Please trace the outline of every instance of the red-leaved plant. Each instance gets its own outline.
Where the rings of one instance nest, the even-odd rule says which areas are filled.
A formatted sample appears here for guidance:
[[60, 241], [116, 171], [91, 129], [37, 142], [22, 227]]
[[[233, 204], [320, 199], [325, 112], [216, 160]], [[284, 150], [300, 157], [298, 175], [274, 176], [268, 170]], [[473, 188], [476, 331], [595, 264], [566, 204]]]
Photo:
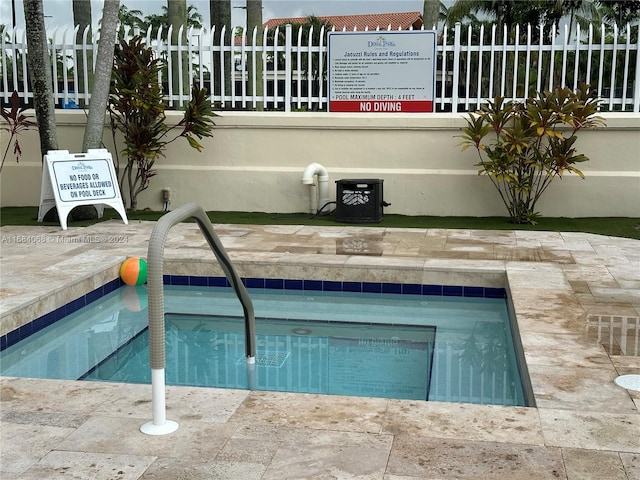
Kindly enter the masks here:
[[14, 90], [10, 101], [11, 109], [9, 110], [2, 108], [0, 113], [5, 121], [7, 122], [8, 126], [2, 125], [1, 129], [10, 133], [10, 138], [4, 152], [0, 166], [0, 174], [3, 167], [10, 148], [13, 142], [13, 153], [18, 163], [22, 152], [19, 142], [18, 136], [23, 132], [28, 130], [32, 127], [37, 126], [36, 122], [30, 120], [31, 117], [23, 113], [28, 108], [24, 107], [20, 107], [20, 98], [17, 91]]

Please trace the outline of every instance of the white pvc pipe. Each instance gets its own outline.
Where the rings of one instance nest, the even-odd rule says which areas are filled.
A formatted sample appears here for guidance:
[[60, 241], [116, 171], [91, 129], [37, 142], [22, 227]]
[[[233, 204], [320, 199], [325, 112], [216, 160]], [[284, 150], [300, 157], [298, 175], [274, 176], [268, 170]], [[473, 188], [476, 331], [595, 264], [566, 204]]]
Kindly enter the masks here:
[[140, 427], [140, 432], [150, 435], [163, 435], [171, 433], [178, 429], [178, 423], [166, 419], [165, 390], [165, 368], [160, 369], [151, 369], [152, 383], [152, 397], [153, 421], [146, 423]]
[[255, 390], [257, 385], [256, 372], [256, 368], [255, 357], [246, 357], [247, 368], [248, 386], [249, 390]]
[[[303, 172], [301, 180], [303, 184], [312, 185], [311, 194], [311, 213], [319, 213], [322, 208], [329, 202], [329, 176], [325, 167], [317, 163], [312, 163], [307, 166]], [[314, 177], [317, 177], [318, 190], [317, 197], [317, 206], [314, 210], [314, 205], [316, 197], [316, 193], [314, 187]]]

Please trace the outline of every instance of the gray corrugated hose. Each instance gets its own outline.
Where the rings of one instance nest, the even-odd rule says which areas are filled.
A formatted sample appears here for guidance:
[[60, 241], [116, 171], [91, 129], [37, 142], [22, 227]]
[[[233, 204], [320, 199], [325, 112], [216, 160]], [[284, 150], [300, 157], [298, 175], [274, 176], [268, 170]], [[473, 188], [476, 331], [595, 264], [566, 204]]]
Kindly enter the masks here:
[[195, 219], [222, 268], [229, 282], [239, 298], [244, 312], [245, 324], [245, 351], [247, 360], [249, 388], [253, 389], [255, 385], [255, 320], [252, 302], [241, 280], [216, 234], [210, 221], [202, 207], [194, 203], [188, 203], [161, 217], [154, 228], [149, 241], [147, 261], [148, 307], [149, 330], [149, 352], [152, 375], [153, 405], [154, 419], [152, 423], [145, 424], [141, 429], [144, 433], [155, 435], [167, 434], [178, 428], [176, 423], [167, 421], [165, 415], [164, 393], [165, 341], [163, 278], [164, 248], [169, 230], [175, 225], [189, 218]]

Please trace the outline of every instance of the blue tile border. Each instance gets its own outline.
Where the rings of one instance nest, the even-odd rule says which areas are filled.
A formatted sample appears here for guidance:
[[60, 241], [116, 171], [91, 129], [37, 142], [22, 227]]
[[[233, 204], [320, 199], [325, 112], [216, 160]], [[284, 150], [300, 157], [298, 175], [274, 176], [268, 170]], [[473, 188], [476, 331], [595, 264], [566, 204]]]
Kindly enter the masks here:
[[506, 290], [503, 288], [492, 288], [488, 287], [484, 289], [484, 297], [487, 298], [506, 298]]
[[124, 284], [121, 279], [118, 278], [44, 315], [0, 337], [0, 351], [35, 333], [82, 308], [91, 303], [114, 291]]
[[402, 284], [401, 287], [402, 291], [401, 293], [405, 295], [422, 295], [422, 285], [418, 284]]
[[445, 296], [463, 296], [464, 290], [462, 286], [443, 286], [442, 291], [442, 295]]
[[367, 293], [382, 293], [382, 284], [378, 282], [362, 282], [362, 292]]
[[339, 292], [343, 292], [343, 287], [342, 282], [334, 281], [323, 281], [322, 288], [323, 291]]
[[265, 288], [270, 289], [284, 289], [285, 287], [285, 280], [283, 279], [265, 279]]
[[485, 289], [482, 287], [465, 287], [467, 286], [463, 287], [463, 296], [466, 297], [477, 297], [481, 298], [485, 296], [484, 295]]
[[207, 287], [208, 285], [208, 277], [192, 277], [189, 284], [194, 286], [198, 286]]
[[342, 291], [344, 292], [361, 293], [362, 291], [362, 282], [342, 282]]
[[286, 280], [285, 278], [284, 283], [284, 287], [285, 289], [298, 290], [303, 290], [304, 288], [304, 282], [301, 280]]
[[243, 284], [244, 284], [246, 288], [257, 288], [264, 289], [265, 287], [265, 279], [261, 278], [245, 278], [247, 279], [243, 279]]
[[[226, 277], [206, 277], [208, 280], [208, 286], [211, 287], [229, 287], [230, 285]], [[167, 284], [167, 282], [164, 283]]]
[[323, 290], [323, 281], [317, 280], [303, 280], [303, 290]]
[[[408, 284], [383, 282], [331, 281], [287, 279], [269, 279], [248, 277], [241, 279], [246, 288], [259, 288], [343, 292], [381, 293], [392, 294], [443, 296], [452, 297], [456, 296], [463, 297], [501, 299], [506, 299], [506, 292], [505, 288]], [[27, 324], [0, 337], [0, 351], [35, 333], [123, 286], [122, 280], [118, 278], [72, 301], [61, 307], [38, 318]], [[163, 279], [164, 285], [187, 286], [230, 287], [229, 281], [224, 277], [210, 277], [179, 275], [164, 275]]]
[[422, 295], [426, 295], [441, 296], [443, 295], [443, 286], [441, 285], [422, 285]]
[[393, 294], [402, 294], [402, 284], [396, 283], [383, 283], [381, 284], [382, 288], [382, 293]]

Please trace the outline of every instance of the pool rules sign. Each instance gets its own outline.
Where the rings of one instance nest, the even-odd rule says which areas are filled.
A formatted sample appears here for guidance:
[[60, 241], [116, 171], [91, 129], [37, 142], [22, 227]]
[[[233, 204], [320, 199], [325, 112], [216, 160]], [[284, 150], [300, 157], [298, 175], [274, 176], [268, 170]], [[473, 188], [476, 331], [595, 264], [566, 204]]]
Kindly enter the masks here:
[[436, 31], [374, 31], [370, 32], [330, 32], [328, 39], [328, 56], [329, 112], [357, 112], [372, 113], [395, 112], [432, 112], [434, 107], [435, 61]]
[[106, 149], [89, 149], [87, 153], [77, 154], [71, 154], [65, 150], [49, 151], [44, 157], [44, 165], [42, 177], [41, 196], [38, 217], [38, 221], [42, 221], [45, 215], [51, 208], [56, 207], [63, 231], [67, 229], [67, 217], [73, 208], [84, 205], [94, 205], [100, 218], [105, 205], [114, 208], [121, 216], [125, 224], [128, 223], [111, 155]]

